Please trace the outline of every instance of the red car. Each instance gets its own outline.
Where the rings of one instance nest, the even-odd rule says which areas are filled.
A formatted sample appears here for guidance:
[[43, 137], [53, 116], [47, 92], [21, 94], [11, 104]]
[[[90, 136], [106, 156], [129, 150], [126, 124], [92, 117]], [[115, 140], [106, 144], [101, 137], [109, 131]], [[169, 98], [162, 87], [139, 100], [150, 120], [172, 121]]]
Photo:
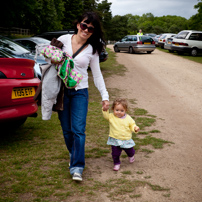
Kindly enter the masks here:
[[41, 81], [38, 79], [34, 70], [34, 61], [29, 59], [13, 58], [0, 58], [0, 125], [2, 126], [7, 125], [12, 128], [17, 127], [24, 123], [28, 117], [32, 116], [36, 117], [38, 108], [37, 104], [34, 100], [33, 97]]

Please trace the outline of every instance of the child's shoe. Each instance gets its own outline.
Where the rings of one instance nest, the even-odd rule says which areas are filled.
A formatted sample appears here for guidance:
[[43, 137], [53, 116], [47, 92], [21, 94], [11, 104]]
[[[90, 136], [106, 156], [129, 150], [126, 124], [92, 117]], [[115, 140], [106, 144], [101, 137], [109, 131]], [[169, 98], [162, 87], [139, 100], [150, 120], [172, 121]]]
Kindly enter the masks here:
[[120, 168], [120, 164], [117, 164], [116, 166], [115, 164], [113, 170], [116, 171], [118, 171]]
[[133, 156], [131, 157], [129, 157], [129, 162], [132, 163], [135, 161], [135, 157]]

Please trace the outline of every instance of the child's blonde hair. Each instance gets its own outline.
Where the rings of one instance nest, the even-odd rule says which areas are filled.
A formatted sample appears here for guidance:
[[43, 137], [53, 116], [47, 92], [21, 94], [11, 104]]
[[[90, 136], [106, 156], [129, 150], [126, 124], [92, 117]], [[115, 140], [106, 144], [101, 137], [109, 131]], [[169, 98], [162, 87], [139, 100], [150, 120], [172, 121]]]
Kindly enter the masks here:
[[125, 110], [126, 112], [128, 109], [128, 104], [126, 99], [120, 98], [116, 98], [113, 103], [112, 106], [112, 108], [110, 109], [114, 110], [115, 105], [117, 105], [121, 104]]

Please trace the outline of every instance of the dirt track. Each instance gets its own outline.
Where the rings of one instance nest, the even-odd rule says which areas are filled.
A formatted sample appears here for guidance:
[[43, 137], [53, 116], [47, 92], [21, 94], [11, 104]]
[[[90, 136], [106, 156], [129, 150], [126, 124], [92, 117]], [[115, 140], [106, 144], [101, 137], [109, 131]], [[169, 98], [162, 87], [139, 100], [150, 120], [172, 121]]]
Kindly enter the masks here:
[[[142, 197], [135, 201], [163, 202], [161, 201], [184, 202], [202, 202], [202, 65], [170, 54], [156, 50], [151, 54], [131, 54], [122, 52], [117, 54], [117, 60], [120, 64], [124, 64], [128, 70], [125, 75], [121, 77], [116, 75], [105, 81], [108, 88], [117, 88], [123, 91], [123, 95], [129, 99], [137, 99], [137, 107], [146, 109], [149, 113], [157, 116], [157, 121], [155, 128], [162, 132], [155, 136], [175, 143], [170, 146], [165, 146], [160, 150], [156, 150], [151, 156], [151, 158], [145, 158], [140, 155], [136, 155], [136, 162], [134, 166], [143, 170], [147, 176], [151, 176], [150, 182], [171, 189], [171, 193], [170, 197], [164, 197], [161, 193], [148, 190], [140, 190]], [[110, 44], [109, 48], [113, 48]]]

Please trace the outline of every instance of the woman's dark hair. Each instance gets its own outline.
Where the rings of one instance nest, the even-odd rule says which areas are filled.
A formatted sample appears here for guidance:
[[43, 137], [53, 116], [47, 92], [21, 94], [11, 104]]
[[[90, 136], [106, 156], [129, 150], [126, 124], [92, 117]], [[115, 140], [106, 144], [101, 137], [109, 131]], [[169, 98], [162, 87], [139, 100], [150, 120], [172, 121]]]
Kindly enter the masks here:
[[88, 38], [87, 43], [91, 44], [93, 48], [93, 53], [94, 55], [97, 50], [98, 54], [100, 54], [102, 52], [105, 42], [103, 38], [103, 32], [102, 30], [100, 21], [98, 15], [94, 12], [85, 12], [84, 14], [79, 17], [77, 21], [74, 22], [75, 30], [76, 35], [78, 31], [77, 26], [77, 24], [82, 22], [85, 18], [85, 20], [84, 22], [88, 24], [91, 23], [94, 27], [95, 28], [93, 33], [89, 39]]

